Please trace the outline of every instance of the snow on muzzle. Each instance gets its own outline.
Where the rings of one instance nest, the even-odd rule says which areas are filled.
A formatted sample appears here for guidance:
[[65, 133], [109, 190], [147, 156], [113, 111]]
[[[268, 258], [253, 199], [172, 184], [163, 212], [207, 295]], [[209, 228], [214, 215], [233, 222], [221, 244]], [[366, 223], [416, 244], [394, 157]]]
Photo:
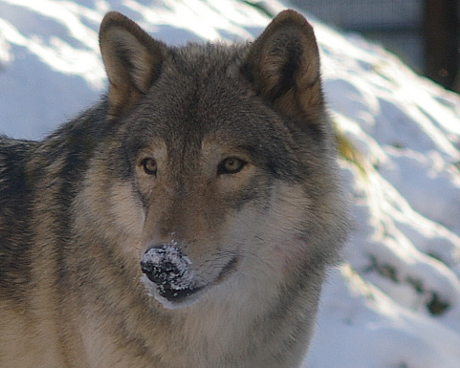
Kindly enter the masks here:
[[[176, 307], [180, 305], [193, 294], [202, 289], [196, 283], [196, 276], [192, 266], [191, 260], [181, 252], [174, 242], [150, 248], [144, 254], [141, 261], [141, 268], [144, 275], [142, 279], [153, 296], [162, 303], [165, 307], [172, 308]], [[151, 283], [147, 283], [146, 277]]]
[[173, 309], [193, 304], [199, 300], [205, 291], [221, 283], [236, 271], [239, 260], [238, 255], [234, 252], [229, 251], [220, 253], [212, 258], [205, 261], [206, 268], [200, 267], [193, 265], [191, 259], [181, 251], [180, 247], [177, 242], [171, 241], [169, 243], [151, 247], [144, 254], [141, 260], [141, 269], [144, 274], [141, 278], [141, 280], [147, 288], [148, 294], [160, 302], [166, 308]]

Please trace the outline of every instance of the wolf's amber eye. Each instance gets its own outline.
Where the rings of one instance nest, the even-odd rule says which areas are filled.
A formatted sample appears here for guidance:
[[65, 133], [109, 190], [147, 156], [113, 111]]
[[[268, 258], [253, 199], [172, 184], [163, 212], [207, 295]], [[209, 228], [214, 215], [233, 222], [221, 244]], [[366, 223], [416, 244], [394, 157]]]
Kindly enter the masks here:
[[220, 162], [218, 166], [218, 175], [225, 174], [234, 174], [239, 172], [243, 169], [246, 164], [246, 162], [240, 159], [233, 157], [229, 157]]
[[147, 158], [142, 161], [142, 165], [145, 172], [146, 173], [149, 175], [156, 175], [157, 171], [157, 164], [155, 160], [151, 158]]

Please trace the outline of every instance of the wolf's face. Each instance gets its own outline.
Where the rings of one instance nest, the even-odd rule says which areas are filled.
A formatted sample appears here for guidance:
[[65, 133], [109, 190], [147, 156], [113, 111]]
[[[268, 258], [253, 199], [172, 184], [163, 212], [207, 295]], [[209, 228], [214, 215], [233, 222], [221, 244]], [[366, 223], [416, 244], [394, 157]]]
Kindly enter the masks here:
[[[309, 206], [307, 194], [303, 188], [302, 181], [308, 170], [308, 164], [299, 160], [296, 153], [302, 151], [300, 144], [276, 113], [267, 110], [255, 96], [251, 96], [241, 88], [224, 90], [218, 78], [220, 73], [208, 78], [207, 85], [167, 91], [154, 88], [148, 94], [148, 104], [142, 105], [124, 120], [115, 152], [111, 155], [120, 165], [120, 172], [124, 172], [129, 181], [122, 185], [126, 194], [117, 194], [116, 198], [135, 198], [136, 203], [128, 206], [138, 212], [137, 216], [122, 220], [139, 225], [135, 232], [142, 233], [142, 267], [145, 274], [144, 280], [152, 294], [171, 307], [194, 300], [212, 286], [224, 282], [237, 269], [262, 262], [267, 265], [267, 273], [279, 262], [271, 258], [275, 255], [281, 257], [283, 248], [296, 252], [289, 244], [295, 236], [300, 237], [304, 215]], [[181, 79], [177, 71], [172, 71], [172, 75], [163, 77], [168, 85], [180, 85]], [[196, 83], [203, 83], [203, 77], [198, 74]], [[302, 246], [299, 239], [296, 246]], [[164, 81], [161, 75], [158, 82]]]
[[325, 206], [333, 199], [333, 181], [327, 149], [329, 134], [323, 107], [320, 87], [318, 53], [311, 28], [302, 17], [291, 16], [275, 20], [254, 44], [237, 47], [189, 45], [178, 49], [171, 49], [149, 37], [133, 23], [120, 15], [111, 13], [101, 25], [101, 47], [110, 83], [109, 116], [113, 125], [113, 134], [102, 144], [89, 170], [84, 205], [91, 210], [88, 218], [104, 218], [110, 223], [110, 238], [130, 257], [137, 262], [137, 271], [150, 292], [165, 306], [176, 307], [196, 301], [225, 284], [240, 285], [272, 282], [272, 287], [291, 274], [298, 274], [308, 260], [315, 257], [315, 231], [325, 228], [322, 220], [313, 217], [312, 207]]

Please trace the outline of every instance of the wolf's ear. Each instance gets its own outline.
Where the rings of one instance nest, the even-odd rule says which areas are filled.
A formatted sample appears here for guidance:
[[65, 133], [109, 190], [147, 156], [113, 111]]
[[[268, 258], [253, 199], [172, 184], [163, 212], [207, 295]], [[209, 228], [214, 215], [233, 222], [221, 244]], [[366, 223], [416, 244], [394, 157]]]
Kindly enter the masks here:
[[322, 105], [319, 52], [313, 29], [303, 16], [292, 10], [284, 10], [276, 17], [250, 47], [246, 58], [242, 65], [242, 72], [250, 82], [256, 92], [277, 110], [289, 117], [301, 120], [315, 121], [315, 117]]
[[134, 22], [118, 12], [109, 12], [104, 18], [100, 26], [99, 39], [100, 47], [109, 82], [109, 109], [108, 113], [109, 119], [114, 119], [122, 115], [136, 104], [139, 100], [148, 90], [160, 73], [162, 64], [167, 54], [167, 46], [153, 39]]

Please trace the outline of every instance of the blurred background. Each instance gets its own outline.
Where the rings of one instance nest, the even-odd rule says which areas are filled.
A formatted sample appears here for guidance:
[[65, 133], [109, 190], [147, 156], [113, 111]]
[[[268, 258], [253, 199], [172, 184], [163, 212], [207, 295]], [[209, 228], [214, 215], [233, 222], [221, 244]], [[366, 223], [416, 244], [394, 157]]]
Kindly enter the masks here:
[[289, 0], [293, 5], [314, 15], [326, 22], [337, 26], [347, 31], [355, 31], [362, 34], [367, 38], [380, 43], [386, 48], [397, 55], [417, 72], [428, 77], [445, 87], [458, 93], [460, 92], [459, 53], [460, 46], [459, 39], [459, 0]]

